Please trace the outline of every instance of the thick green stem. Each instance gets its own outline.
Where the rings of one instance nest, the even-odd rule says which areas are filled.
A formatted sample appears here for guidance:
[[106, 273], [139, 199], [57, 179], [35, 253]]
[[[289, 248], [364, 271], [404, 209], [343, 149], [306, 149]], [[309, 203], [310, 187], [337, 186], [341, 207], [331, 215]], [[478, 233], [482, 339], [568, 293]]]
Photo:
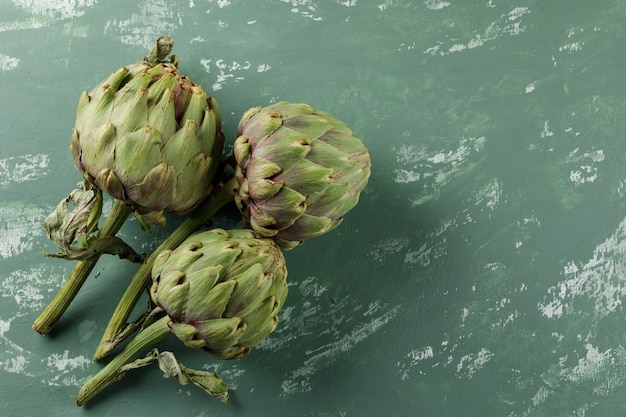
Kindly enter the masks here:
[[132, 341], [115, 357], [82, 387], [77, 395], [76, 402], [79, 407], [93, 398], [110, 384], [123, 378], [124, 374], [122, 367], [132, 362], [163, 338], [170, 333], [168, 323], [172, 320], [166, 315], [138, 333]]
[[[35, 331], [41, 334], [46, 334], [50, 332], [56, 323], [68, 308], [80, 289], [95, 266], [99, 258], [88, 260], [78, 261], [69, 277], [62, 285], [59, 291], [55, 297], [34, 322], [32, 326]], [[101, 238], [115, 235], [122, 226], [132, 211], [130, 207], [120, 200], [116, 200], [111, 211], [97, 234], [97, 238]]]
[[161, 251], [174, 249], [189, 236], [205, 224], [218, 212], [220, 208], [232, 201], [237, 184], [236, 180], [232, 178], [222, 186], [216, 189], [210, 197], [197, 209], [148, 257], [135, 274], [121, 298], [106, 328], [94, 355], [94, 360], [99, 360], [108, 354], [131, 333], [125, 333], [125, 337], [119, 337], [132, 311], [142, 294], [151, 282], [151, 271], [155, 258]]

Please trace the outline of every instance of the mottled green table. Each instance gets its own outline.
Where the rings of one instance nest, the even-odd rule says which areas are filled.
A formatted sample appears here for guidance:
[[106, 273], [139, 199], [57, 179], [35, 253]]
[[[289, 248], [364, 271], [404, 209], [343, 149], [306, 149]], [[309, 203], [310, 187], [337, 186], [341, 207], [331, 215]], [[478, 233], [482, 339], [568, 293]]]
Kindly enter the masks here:
[[[277, 416], [574, 417], [617, 416], [626, 414], [626, 345], [623, 300], [626, 290], [625, 123], [626, 9], [620, 1], [404, 0], [156, 0], [124, 1], [0, 0], [0, 406], [5, 416]], [[224, 405], [194, 387], [181, 386], [154, 367], [135, 371], [84, 408], [74, 406], [74, 397], [81, 384], [101, 367], [90, 358], [111, 312], [136, 267], [112, 257], [103, 258], [70, 309], [50, 335], [42, 337], [31, 330], [31, 324], [71, 270], [73, 263], [41, 256], [54, 248], [43, 233], [42, 220], [80, 179], [68, 149], [79, 95], [117, 68], [143, 57], [158, 35], [172, 35], [184, 71], [220, 101], [229, 151], [239, 118], [248, 108], [283, 100], [305, 102], [339, 116], [368, 145], [374, 163], [371, 179], [357, 206], [336, 231], [310, 241], [288, 253], [290, 292], [276, 331], [245, 359], [220, 363], [199, 352], [183, 349], [174, 337], [161, 346], [177, 351], [184, 364], [219, 372], [232, 387], [230, 404]], [[140, 251], [150, 252], [180, 221], [172, 217], [165, 228], [146, 234], [132, 221], [119, 234]], [[216, 217], [215, 225], [238, 224], [232, 210]]]

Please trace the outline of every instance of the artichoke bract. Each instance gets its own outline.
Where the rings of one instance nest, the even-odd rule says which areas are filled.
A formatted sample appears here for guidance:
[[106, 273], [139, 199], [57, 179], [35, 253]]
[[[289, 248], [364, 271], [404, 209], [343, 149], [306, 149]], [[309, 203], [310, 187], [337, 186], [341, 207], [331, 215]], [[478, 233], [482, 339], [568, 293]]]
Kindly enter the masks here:
[[271, 237], [284, 249], [292, 249], [304, 240], [329, 232], [339, 225], [344, 215], [356, 205], [370, 175], [371, 161], [369, 153], [363, 142], [355, 136], [349, 128], [335, 116], [302, 103], [280, 102], [263, 108], [259, 107], [248, 110], [243, 116], [237, 127], [237, 138], [234, 145], [234, 154], [237, 164], [235, 174], [239, 187], [234, 199], [242, 215], [245, 226], [265, 237]]
[[79, 101], [71, 148], [75, 163], [86, 179], [115, 198], [132, 206], [135, 212], [151, 223], [162, 225], [165, 221], [163, 211], [179, 215], [187, 214], [202, 202], [212, 190], [213, 179], [216, 174], [224, 144], [219, 109], [216, 99], [208, 96], [204, 89], [179, 72], [177, 58], [165, 59], [174, 44], [170, 38], [160, 37], [150, 55], [140, 62], [120, 68], [89, 92], [85, 91]]
[[278, 312], [287, 297], [287, 271], [283, 255], [279, 247], [271, 239], [260, 238], [251, 230], [235, 230], [212, 229], [191, 236], [175, 249], [161, 252], [155, 261], [152, 272], [153, 282], [150, 291], [153, 302], [165, 311], [171, 320], [168, 328], [189, 347], [201, 349], [220, 359], [231, 359], [246, 355], [252, 347], [264, 340], [275, 328], [278, 322]]

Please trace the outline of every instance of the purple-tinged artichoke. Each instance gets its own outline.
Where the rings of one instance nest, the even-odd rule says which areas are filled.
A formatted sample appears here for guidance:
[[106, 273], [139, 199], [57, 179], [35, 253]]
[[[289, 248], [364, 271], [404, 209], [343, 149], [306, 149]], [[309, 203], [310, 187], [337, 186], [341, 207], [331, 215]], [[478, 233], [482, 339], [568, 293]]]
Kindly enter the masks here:
[[306, 239], [321, 235], [337, 227], [345, 214], [355, 206], [370, 176], [371, 162], [369, 153], [362, 141], [354, 136], [351, 130], [333, 115], [300, 103], [279, 102], [264, 108], [252, 108], [245, 113], [238, 125], [234, 151], [236, 162], [236, 178], [240, 186], [234, 200], [243, 216], [244, 224], [262, 236], [273, 238], [284, 249], [291, 249]]

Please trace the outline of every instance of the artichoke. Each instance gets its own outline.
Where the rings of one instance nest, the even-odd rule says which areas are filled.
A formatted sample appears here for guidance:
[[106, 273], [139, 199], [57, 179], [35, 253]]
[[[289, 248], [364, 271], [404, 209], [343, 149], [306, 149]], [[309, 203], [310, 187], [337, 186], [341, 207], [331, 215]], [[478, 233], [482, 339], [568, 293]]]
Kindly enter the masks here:
[[150, 292], [153, 302], [165, 311], [171, 320], [170, 330], [190, 348], [200, 348], [221, 359], [229, 359], [244, 356], [274, 330], [278, 321], [277, 314], [287, 295], [286, 277], [287, 273], [285, 262], [280, 248], [270, 239], [259, 239], [255, 233], [249, 230], [235, 230], [226, 232], [220, 228], [192, 235], [176, 249], [161, 252], [156, 259], [152, 270], [153, 282]]
[[[149, 223], [160, 225], [165, 223], [164, 211], [181, 216], [192, 211], [203, 202], [213, 189], [213, 181], [218, 169], [224, 144], [219, 109], [216, 100], [178, 71], [178, 59], [173, 55], [166, 61], [174, 42], [168, 37], [160, 37], [149, 55], [140, 62], [118, 69], [89, 92], [84, 92], [80, 98], [70, 147], [74, 161], [89, 185], [84, 189], [97, 188], [99, 194], [102, 189], [116, 199], [105, 221], [94, 236], [86, 236], [89, 245], [77, 254], [69, 254], [68, 259], [81, 259], [55, 297], [34, 322], [33, 329], [42, 334], [48, 333], [70, 304], [103, 253], [118, 253], [117, 240], [111, 239], [121, 228], [129, 214], [134, 211], [144, 228], [149, 228]], [[52, 219], [59, 228], [55, 233], [55, 242], [65, 253], [74, 239], [73, 230], [63, 226], [81, 218], [61, 209]], [[98, 222], [99, 212], [89, 213], [88, 231], [93, 232]]]
[[212, 190], [212, 182], [216, 173], [224, 142], [221, 125], [219, 108], [215, 99], [208, 96], [204, 89], [179, 72], [177, 59], [165, 60], [173, 45], [171, 38], [161, 37], [150, 55], [140, 62], [120, 68], [90, 91], [82, 94], [78, 106], [75, 126], [72, 137], [71, 148], [75, 163], [86, 179], [115, 198], [128, 204], [144, 219], [151, 223], [162, 225], [165, 221], [163, 211], [179, 215], [187, 214], [202, 202]]
[[[244, 356], [274, 330], [278, 321], [277, 315], [287, 296], [286, 267], [282, 252], [273, 240], [259, 237], [253, 231], [213, 229], [192, 235], [175, 249], [160, 252], [154, 263], [152, 272], [153, 284], [150, 289], [151, 299], [157, 306], [152, 313], [164, 311], [165, 315], [144, 328], [127, 344], [125, 348], [80, 389], [76, 404], [81, 405], [88, 401], [113, 382], [122, 378], [126, 370], [135, 368], [134, 362], [139, 355], [168, 334], [173, 333], [189, 347], [203, 350], [220, 359], [234, 359]], [[154, 360], [149, 358], [138, 360], [140, 364]], [[224, 398], [219, 388], [216, 396]]]
[[237, 138], [234, 145], [234, 155], [237, 163], [235, 175], [239, 186], [235, 201], [243, 217], [244, 224], [262, 236], [272, 238], [284, 249], [291, 249], [306, 239], [321, 235], [337, 227], [345, 214], [357, 204], [361, 192], [367, 184], [371, 168], [370, 156], [363, 142], [354, 136], [351, 130], [333, 115], [313, 108], [307, 104], [280, 102], [264, 108], [252, 108], [244, 114], [237, 128]]

